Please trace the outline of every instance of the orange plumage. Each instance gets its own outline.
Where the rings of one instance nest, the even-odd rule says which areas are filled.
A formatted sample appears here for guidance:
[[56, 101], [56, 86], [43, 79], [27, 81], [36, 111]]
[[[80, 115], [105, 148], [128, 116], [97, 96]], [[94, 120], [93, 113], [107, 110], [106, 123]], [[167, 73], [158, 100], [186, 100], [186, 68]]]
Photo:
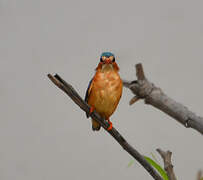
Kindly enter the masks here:
[[[109, 121], [109, 117], [113, 114], [116, 109], [122, 94], [122, 86], [123, 88], [122, 81], [118, 73], [119, 69], [115, 61], [115, 56], [111, 53], [105, 52], [107, 53], [102, 53], [100, 61], [96, 69], [96, 72], [94, 76], [89, 85], [88, 89], [86, 93], [85, 101], [94, 109], [104, 118]], [[98, 130], [100, 129], [100, 125], [94, 120], [92, 120], [92, 129], [94, 130]]]

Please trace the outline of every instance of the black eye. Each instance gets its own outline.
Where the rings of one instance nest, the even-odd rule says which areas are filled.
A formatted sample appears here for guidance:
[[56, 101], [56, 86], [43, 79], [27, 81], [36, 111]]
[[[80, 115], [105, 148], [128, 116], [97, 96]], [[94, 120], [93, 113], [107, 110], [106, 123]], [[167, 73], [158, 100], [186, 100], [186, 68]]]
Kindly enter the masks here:
[[100, 62], [104, 62], [101, 56], [100, 58]]
[[115, 62], [115, 58], [114, 56], [112, 62]]

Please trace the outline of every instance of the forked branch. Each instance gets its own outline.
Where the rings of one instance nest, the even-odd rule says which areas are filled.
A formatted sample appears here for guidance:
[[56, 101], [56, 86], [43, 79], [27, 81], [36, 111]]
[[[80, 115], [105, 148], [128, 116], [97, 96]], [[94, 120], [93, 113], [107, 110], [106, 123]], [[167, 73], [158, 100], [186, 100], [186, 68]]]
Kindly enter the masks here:
[[[113, 127], [112, 130], [109, 131], [107, 130], [109, 126], [108, 122], [101, 117], [100, 117], [98, 113], [94, 111], [94, 112], [89, 115], [94, 119], [114, 138], [123, 148], [125, 150], [139, 162], [150, 174], [155, 180], [163, 180], [161, 177], [153, 168], [138, 151], [131, 146], [117, 130]], [[50, 74], [48, 74], [49, 79], [58, 87], [68, 95], [82, 110], [88, 113], [89, 113], [90, 109], [89, 105], [84, 101], [74, 89], [71, 85], [64, 81], [61, 77], [57, 75], [53, 76]]]
[[124, 86], [130, 89], [135, 96], [131, 99], [130, 104], [130, 105], [137, 101], [137, 99], [144, 99], [145, 103], [151, 105], [167, 114], [172, 117], [187, 128], [192, 128], [203, 134], [203, 118], [198, 116], [194, 113], [189, 110], [188, 109], [188, 108], [177, 102], [171, 98], [166, 95], [159, 87], [157, 87], [152, 83], [145, 77], [144, 72], [142, 65], [143, 64], [137, 64], [136, 67], [136, 72], [137, 80], [131, 82], [127, 81], [123, 81]]
[[157, 151], [161, 156], [163, 160], [164, 164], [164, 168], [169, 178], [169, 180], [177, 180], [174, 172], [172, 163], [171, 159], [172, 153], [173, 152], [167, 151], [166, 152], [162, 150], [160, 149], [161, 148], [157, 149]]

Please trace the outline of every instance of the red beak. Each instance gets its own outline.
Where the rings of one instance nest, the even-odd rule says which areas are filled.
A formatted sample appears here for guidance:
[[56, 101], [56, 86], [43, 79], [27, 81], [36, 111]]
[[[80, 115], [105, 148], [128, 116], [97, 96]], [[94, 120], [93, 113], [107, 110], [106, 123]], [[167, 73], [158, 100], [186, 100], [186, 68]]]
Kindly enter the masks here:
[[111, 64], [111, 60], [108, 58], [106, 58], [105, 61], [106, 64]]

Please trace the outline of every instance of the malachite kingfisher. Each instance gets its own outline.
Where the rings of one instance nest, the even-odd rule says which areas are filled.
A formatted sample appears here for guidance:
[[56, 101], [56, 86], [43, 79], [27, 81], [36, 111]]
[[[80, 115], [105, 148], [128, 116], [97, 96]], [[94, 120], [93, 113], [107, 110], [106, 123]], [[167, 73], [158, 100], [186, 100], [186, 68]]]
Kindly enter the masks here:
[[[112, 128], [112, 124], [110, 120], [109, 119], [116, 109], [121, 97], [122, 93], [123, 84], [118, 72], [119, 72], [119, 68], [116, 62], [115, 61], [115, 55], [110, 52], [103, 52], [100, 57], [100, 61], [96, 69], [96, 73], [92, 79], [89, 83], [86, 93], [85, 97], [85, 101], [91, 106], [89, 114], [87, 113], [86, 112], [87, 118], [88, 118], [91, 113], [92, 113], [95, 109], [97, 113], [108, 121], [110, 125], [108, 129], [109, 130], [113, 129]], [[92, 130], [95, 131], [99, 131], [101, 126], [98, 122], [93, 119], [92, 120]]]

